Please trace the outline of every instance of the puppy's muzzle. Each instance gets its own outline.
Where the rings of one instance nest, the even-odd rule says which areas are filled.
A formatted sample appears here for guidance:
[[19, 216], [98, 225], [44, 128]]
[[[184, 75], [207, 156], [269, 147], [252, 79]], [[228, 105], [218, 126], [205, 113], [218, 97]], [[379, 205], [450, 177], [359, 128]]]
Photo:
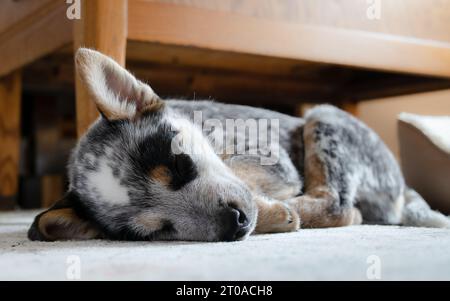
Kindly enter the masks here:
[[248, 233], [250, 229], [250, 223], [248, 219], [246, 214], [241, 210], [237, 208], [233, 207], [225, 208], [222, 214], [223, 234], [220, 240], [227, 241], [232, 241], [240, 239]]

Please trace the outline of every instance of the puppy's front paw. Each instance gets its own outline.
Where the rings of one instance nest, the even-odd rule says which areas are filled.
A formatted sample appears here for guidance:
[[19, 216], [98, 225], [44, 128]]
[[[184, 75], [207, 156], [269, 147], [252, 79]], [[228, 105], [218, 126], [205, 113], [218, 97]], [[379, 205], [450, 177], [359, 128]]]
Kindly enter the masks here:
[[267, 233], [288, 232], [295, 231], [299, 229], [300, 225], [300, 218], [297, 212], [288, 205], [282, 202], [276, 201], [266, 201], [258, 205], [258, 215], [257, 224], [255, 230], [256, 233]]

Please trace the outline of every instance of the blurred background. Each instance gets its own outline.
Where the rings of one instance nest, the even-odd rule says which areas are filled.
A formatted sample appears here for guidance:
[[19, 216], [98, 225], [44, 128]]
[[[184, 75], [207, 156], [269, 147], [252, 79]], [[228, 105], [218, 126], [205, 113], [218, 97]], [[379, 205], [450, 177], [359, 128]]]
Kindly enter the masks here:
[[110, 55], [151, 86], [160, 96], [172, 98], [205, 99], [263, 107], [298, 116], [314, 104], [331, 103], [348, 111], [363, 120], [377, 132], [400, 160], [397, 132], [397, 115], [403, 111], [424, 115], [450, 115], [450, 0], [196, 0], [68, 0], [1, 0], [0, 8], [0, 209], [47, 207], [63, 195], [67, 185], [66, 172], [67, 158], [77, 139], [96, 116], [96, 112], [75, 79], [73, 52], [80, 46], [92, 47]]

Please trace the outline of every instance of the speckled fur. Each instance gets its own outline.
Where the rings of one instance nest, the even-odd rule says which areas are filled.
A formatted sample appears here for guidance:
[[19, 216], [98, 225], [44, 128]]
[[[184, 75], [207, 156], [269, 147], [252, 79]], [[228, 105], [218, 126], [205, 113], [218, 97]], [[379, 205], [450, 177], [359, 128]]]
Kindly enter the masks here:
[[[377, 135], [358, 119], [330, 105], [320, 105], [308, 111], [303, 119], [259, 108], [206, 101], [162, 100], [148, 87], [109, 59], [92, 50], [80, 50], [76, 60], [83, 80], [96, 82], [88, 85], [101, 112], [106, 108], [109, 113], [98, 119], [80, 140], [71, 157], [69, 167], [70, 186], [67, 196], [52, 208], [37, 217], [29, 232], [30, 239], [47, 240], [86, 238], [86, 233], [92, 233], [92, 238], [101, 237], [132, 240], [169, 239], [214, 241], [231, 239], [226, 237], [228, 224], [224, 220], [230, 207], [238, 209], [248, 220], [247, 232], [237, 239], [243, 239], [251, 233], [295, 231], [301, 227], [333, 227], [360, 223], [403, 224], [426, 226], [450, 227], [449, 218], [429, 209], [421, 198], [406, 187], [399, 167], [392, 154]], [[225, 125], [227, 119], [279, 120], [279, 140], [276, 146], [278, 160], [272, 165], [260, 165], [262, 154], [225, 154], [214, 148], [214, 139], [223, 139], [235, 144], [235, 136], [225, 130], [221, 135], [206, 131], [194, 124], [194, 112], [201, 112], [203, 120], [217, 120]], [[53, 211], [70, 208], [83, 223], [82, 227], [64, 217], [72, 214], [59, 215]], [[173, 154], [173, 140], [180, 137], [181, 154]], [[57, 227], [57, 237], [47, 234]], [[91, 229], [86, 230], [86, 222], [91, 223]], [[248, 148], [253, 147], [246, 137]], [[114, 99], [103, 99], [112, 94]], [[150, 104], [153, 109], [145, 111]], [[115, 81], [107, 82], [111, 76]]]

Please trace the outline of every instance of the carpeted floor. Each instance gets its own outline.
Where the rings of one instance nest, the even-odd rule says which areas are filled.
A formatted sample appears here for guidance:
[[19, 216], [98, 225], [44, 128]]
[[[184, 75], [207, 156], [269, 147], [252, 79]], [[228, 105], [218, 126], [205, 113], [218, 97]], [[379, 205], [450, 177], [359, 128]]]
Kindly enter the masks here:
[[0, 280], [69, 280], [74, 277], [83, 280], [370, 280], [378, 277], [382, 280], [450, 280], [450, 230], [417, 228], [405, 228], [390, 226], [357, 226], [342, 228], [318, 229], [303, 229], [295, 233], [252, 236], [248, 241], [227, 243], [165, 242], [143, 242], [77, 241], [48, 243], [27, 241], [26, 232], [35, 212], [0, 213]]

